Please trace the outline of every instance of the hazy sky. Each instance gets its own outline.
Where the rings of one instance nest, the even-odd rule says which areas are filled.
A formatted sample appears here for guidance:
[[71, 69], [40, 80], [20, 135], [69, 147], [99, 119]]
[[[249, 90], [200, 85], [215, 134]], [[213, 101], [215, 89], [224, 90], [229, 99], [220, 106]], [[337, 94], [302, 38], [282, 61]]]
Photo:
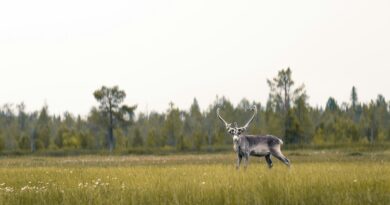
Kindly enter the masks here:
[[62, 1], [46, 0], [14, 0], [0, 2], [0, 104], [25, 102], [29, 111], [41, 108], [45, 101], [49, 106], [50, 112], [58, 114], [67, 111], [85, 116], [96, 103], [91, 93], [102, 85], [117, 85], [127, 92], [126, 104], [138, 104], [138, 111], [152, 110], [165, 111], [170, 100], [183, 109], [188, 109], [195, 96], [204, 110], [213, 102], [216, 95], [228, 97], [236, 105], [243, 97], [265, 103], [269, 92], [266, 79], [274, 77], [281, 68], [291, 67], [295, 81], [306, 85], [310, 104], [323, 106], [330, 95], [340, 102], [349, 100], [351, 86], [356, 85], [360, 101], [374, 100], [379, 92], [390, 99], [390, 1], [347, 0], [267, 1], [255, 0], [251, 1], [205, 0], [188, 1], [182, 0], [145, 0], [123, 1], [73, 0]]

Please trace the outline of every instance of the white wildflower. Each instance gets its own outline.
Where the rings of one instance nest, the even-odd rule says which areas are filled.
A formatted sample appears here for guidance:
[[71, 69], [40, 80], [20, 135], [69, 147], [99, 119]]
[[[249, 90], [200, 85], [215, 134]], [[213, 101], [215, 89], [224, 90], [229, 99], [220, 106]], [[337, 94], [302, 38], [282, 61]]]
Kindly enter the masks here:
[[15, 190], [11, 187], [5, 187], [5, 191], [8, 192], [13, 192]]

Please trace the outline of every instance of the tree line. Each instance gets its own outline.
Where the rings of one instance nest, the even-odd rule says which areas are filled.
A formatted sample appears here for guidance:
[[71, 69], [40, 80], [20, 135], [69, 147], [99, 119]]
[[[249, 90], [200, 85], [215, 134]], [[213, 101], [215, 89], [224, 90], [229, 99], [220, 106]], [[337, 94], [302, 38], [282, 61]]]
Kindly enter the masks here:
[[0, 110], [0, 151], [29, 151], [33, 152], [41, 150], [129, 150], [134, 149], [190, 151], [211, 150], [231, 146], [232, 138], [226, 134], [225, 128], [216, 116], [216, 111], [219, 106], [225, 119], [232, 122], [245, 123], [252, 114], [247, 109], [253, 106], [257, 106], [258, 112], [256, 117], [249, 127], [249, 132], [256, 134], [271, 134], [281, 137], [288, 144], [316, 144], [363, 143], [367, 144], [386, 141], [390, 141], [390, 103], [381, 95], [367, 103], [359, 102], [356, 88], [352, 86], [350, 101], [340, 103], [330, 96], [324, 107], [313, 107], [308, 104], [308, 96], [304, 85], [297, 86], [293, 80], [291, 68], [280, 70], [274, 78], [267, 80], [270, 90], [269, 97], [265, 105], [255, 101], [251, 102], [244, 98], [235, 106], [225, 97], [216, 97], [205, 111], [201, 110], [195, 97], [189, 110], [181, 110], [171, 102], [166, 112], [157, 112], [134, 114], [137, 107], [122, 104], [127, 94], [117, 86], [111, 87], [103, 86], [92, 94], [98, 102], [98, 106], [92, 107], [87, 117], [76, 116], [68, 112], [59, 116], [50, 114], [48, 106], [44, 105], [40, 110], [32, 112], [26, 112], [24, 102], [16, 105], [4, 104]]

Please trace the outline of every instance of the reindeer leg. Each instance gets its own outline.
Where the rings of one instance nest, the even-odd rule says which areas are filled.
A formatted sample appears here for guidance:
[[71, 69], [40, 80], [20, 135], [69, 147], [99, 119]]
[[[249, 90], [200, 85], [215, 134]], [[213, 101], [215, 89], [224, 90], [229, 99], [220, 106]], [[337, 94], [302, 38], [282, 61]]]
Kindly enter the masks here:
[[244, 158], [245, 156], [245, 162], [244, 167], [245, 171], [248, 165], [249, 156], [250, 155], [246, 154], [245, 154]]
[[271, 169], [273, 165], [272, 162], [271, 158], [271, 154], [269, 154], [265, 156], [265, 158], [269, 168]]
[[236, 169], [239, 170], [240, 165], [242, 158], [242, 157], [239, 153], [237, 156], [237, 160]]
[[288, 159], [278, 150], [276, 150], [272, 149], [271, 152], [271, 154], [281, 161], [289, 167], [290, 167], [290, 163]]

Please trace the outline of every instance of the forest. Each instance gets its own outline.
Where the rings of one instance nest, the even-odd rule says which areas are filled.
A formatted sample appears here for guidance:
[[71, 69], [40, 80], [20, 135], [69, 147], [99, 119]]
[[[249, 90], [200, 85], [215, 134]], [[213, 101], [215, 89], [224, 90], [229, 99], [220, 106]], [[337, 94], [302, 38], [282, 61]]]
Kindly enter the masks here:
[[98, 152], [102, 151], [113, 152], [145, 153], [176, 152], [196, 152], [201, 151], [210, 152], [231, 149], [232, 140], [219, 120], [216, 114], [217, 107], [221, 107], [221, 113], [227, 121], [235, 121], [239, 124], [245, 123], [252, 114], [248, 109], [252, 106], [256, 106], [258, 110], [257, 116], [251, 124], [248, 132], [252, 134], [270, 134], [281, 137], [287, 146], [292, 145], [322, 145], [335, 146], [339, 144], [361, 144], [366, 145], [382, 143], [390, 140], [390, 115], [389, 110], [390, 103], [380, 94], [374, 99], [369, 102], [359, 102], [357, 88], [352, 85], [349, 102], [339, 102], [330, 96], [324, 106], [314, 107], [308, 104], [309, 95], [306, 91], [304, 86], [293, 81], [291, 68], [280, 70], [274, 78], [267, 80], [269, 88], [269, 97], [265, 105], [255, 101], [251, 102], [244, 98], [235, 106], [226, 96], [216, 96], [215, 100], [202, 112], [195, 97], [189, 110], [180, 110], [172, 101], [168, 106], [167, 111], [161, 113], [155, 112], [134, 114], [138, 106], [122, 104], [127, 94], [117, 86], [111, 87], [103, 86], [90, 95], [95, 98], [98, 106], [93, 106], [87, 116], [77, 116], [67, 112], [59, 116], [50, 114], [48, 105], [44, 105], [41, 109], [33, 112], [26, 112], [26, 106], [23, 102], [18, 104], [4, 104], [0, 109], [0, 152], [5, 153], [27, 153], [55, 151], [87, 151]]

